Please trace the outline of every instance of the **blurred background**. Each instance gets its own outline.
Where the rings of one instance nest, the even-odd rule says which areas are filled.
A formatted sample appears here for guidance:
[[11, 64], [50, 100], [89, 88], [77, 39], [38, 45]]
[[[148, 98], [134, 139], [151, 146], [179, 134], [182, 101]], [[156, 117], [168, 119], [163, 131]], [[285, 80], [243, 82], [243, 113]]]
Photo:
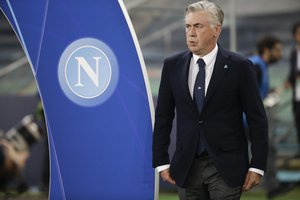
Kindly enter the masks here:
[[[22, 173], [17, 175], [8, 184], [5, 189], [0, 189], [0, 199], [47, 199], [48, 189], [47, 179], [48, 171], [47, 141], [42, 119], [40, 118], [41, 110], [37, 87], [29, 65], [21, 46], [5, 16], [0, 12], [0, 137], [4, 137], [12, 129], [17, 127], [25, 116], [32, 115], [39, 129], [40, 136], [28, 148], [28, 154], [22, 157], [25, 163], [22, 169]], [[292, 34], [292, 27], [294, 23], [300, 21], [300, 0], [211, 0], [221, 6], [225, 14], [225, 19], [222, 32], [219, 41], [220, 46], [246, 56], [253, 54], [256, 50], [256, 41], [266, 34], [274, 35], [280, 39], [283, 46], [282, 59], [268, 68], [271, 87], [276, 88], [281, 86], [285, 81], [289, 72], [289, 61], [290, 53], [295, 44]], [[184, 8], [189, 4], [196, 1], [188, 0], [123, 0], [128, 11], [138, 38], [145, 61], [150, 82], [154, 102], [156, 102], [163, 60], [175, 53], [186, 50], [185, 39]], [[292, 183], [296, 186], [290, 191], [275, 198], [292, 200], [300, 198], [300, 158], [294, 156], [298, 150], [296, 131], [294, 124], [291, 106], [291, 90], [284, 90], [275, 106], [267, 108], [270, 124], [270, 133], [275, 137], [277, 150], [276, 163], [278, 167], [277, 178], [281, 183]], [[178, 199], [175, 188], [160, 181], [160, 200], [173, 200]], [[252, 191], [244, 194], [242, 199], [267, 199], [263, 187], [259, 186]], [[170, 147], [170, 155], [172, 155], [176, 138], [173, 129], [172, 134], [172, 143]]]

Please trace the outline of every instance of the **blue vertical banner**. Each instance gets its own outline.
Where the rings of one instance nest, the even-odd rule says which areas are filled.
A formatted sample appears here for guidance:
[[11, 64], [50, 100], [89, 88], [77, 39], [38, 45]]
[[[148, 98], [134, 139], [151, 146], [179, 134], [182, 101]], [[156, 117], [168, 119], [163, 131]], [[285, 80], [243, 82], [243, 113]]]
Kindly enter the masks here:
[[151, 94], [145, 67], [138, 42], [123, 2], [118, 0], [0, 0], [0, 7], [10, 22], [18, 37], [31, 66], [37, 83], [44, 108], [47, 125], [51, 164], [50, 195], [50, 200], [81, 200], [85, 199], [94, 200], [152, 200], [157, 198], [155, 170], [151, 167], [152, 154], [151, 150], [152, 142], [153, 106]]

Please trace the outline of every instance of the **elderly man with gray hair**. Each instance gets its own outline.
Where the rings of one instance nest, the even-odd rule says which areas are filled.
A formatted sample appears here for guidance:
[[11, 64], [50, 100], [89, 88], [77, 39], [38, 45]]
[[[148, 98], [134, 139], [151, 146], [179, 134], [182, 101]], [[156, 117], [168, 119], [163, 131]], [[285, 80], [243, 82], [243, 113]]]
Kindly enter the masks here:
[[[203, 0], [187, 6], [185, 15], [187, 51], [178, 54], [166, 59], [163, 67], [155, 117], [155, 122], [153, 138], [153, 165], [158, 171], [163, 180], [186, 190], [181, 199], [189, 200], [204, 200], [208, 199], [221, 200], [234, 200], [239, 199], [243, 191], [247, 191], [259, 184], [266, 168], [268, 144], [268, 128], [266, 115], [260, 96], [257, 79], [251, 62], [246, 58], [224, 49], [217, 44], [218, 39], [221, 33], [224, 15], [222, 9], [214, 3]], [[170, 142], [170, 135], [175, 114], [175, 109], [177, 116], [177, 133], [176, 150], [171, 160], [169, 158], [168, 149]], [[243, 123], [243, 113], [247, 115], [252, 155], [249, 159], [248, 150], [248, 142], [244, 132]]]

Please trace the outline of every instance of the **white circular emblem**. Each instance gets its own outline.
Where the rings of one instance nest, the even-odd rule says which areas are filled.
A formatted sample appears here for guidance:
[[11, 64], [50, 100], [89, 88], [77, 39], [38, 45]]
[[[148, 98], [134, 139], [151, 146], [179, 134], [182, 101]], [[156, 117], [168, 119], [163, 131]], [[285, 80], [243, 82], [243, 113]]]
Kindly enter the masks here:
[[118, 67], [115, 55], [106, 44], [98, 40], [91, 38], [85, 38], [74, 41], [66, 48], [61, 57], [59, 63], [58, 75], [61, 88], [69, 99], [77, 104], [85, 106], [95, 106], [107, 100], [113, 92], [118, 82]]

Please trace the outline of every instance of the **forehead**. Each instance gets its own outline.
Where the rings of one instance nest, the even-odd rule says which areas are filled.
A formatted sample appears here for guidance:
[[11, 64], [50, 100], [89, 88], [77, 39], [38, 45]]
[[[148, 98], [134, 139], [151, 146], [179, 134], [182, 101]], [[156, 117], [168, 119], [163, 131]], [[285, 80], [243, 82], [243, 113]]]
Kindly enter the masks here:
[[186, 14], [185, 18], [185, 22], [189, 24], [194, 24], [199, 23], [204, 24], [209, 23], [209, 12], [207, 11], [196, 11], [194, 12], [190, 12], [187, 14]]

